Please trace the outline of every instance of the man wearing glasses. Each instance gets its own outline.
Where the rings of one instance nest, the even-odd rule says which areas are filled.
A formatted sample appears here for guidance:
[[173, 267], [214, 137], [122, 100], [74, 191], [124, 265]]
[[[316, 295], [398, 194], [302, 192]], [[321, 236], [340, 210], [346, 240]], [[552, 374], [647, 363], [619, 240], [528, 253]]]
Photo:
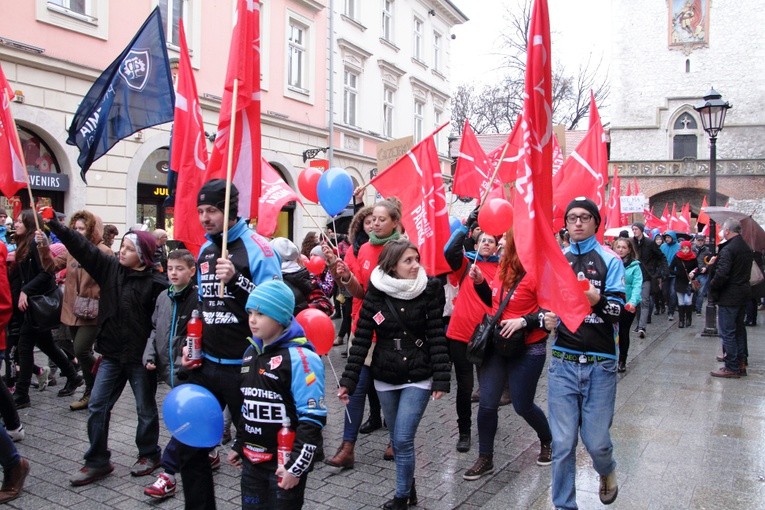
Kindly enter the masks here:
[[585, 197], [577, 197], [567, 207], [565, 219], [571, 243], [565, 255], [579, 280], [587, 282], [588, 288], [584, 292], [591, 306], [591, 312], [576, 331], [569, 331], [554, 312], [546, 312], [544, 320], [546, 330], [555, 330], [548, 375], [548, 398], [549, 422], [553, 437], [552, 499], [556, 509], [576, 509], [576, 449], [579, 433], [600, 477], [600, 501], [607, 506], [617, 498], [618, 490], [610, 431], [614, 410], [617, 380], [618, 338], [618, 323], [624, 302], [625, 287], [623, 262], [614, 254], [606, 251], [594, 236], [602, 220], [596, 204]]

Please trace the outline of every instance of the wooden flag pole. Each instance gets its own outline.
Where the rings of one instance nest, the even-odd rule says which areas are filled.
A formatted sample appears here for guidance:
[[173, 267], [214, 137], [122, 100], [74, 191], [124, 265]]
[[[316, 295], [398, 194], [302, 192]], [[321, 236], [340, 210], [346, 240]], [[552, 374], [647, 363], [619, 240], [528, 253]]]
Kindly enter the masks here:
[[501, 165], [510, 144], [507, 142], [496, 165], [486, 190], [483, 195], [478, 205], [478, 208], [482, 207], [490, 192], [492, 188], [493, 183], [498, 173], [499, 168]]
[[[231, 119], [228, 136], [228, 145], [227, 166], [225, 196], [221, 254], [221, 258], [227, 258], [228, 254], [227, 246], [228, 236], [228, 227], [230, 212], [230, 204], [231, 188], [233, 169], [233, 161], [235, 134], [236, 118], [236, 111], [238, 95], [238, 77], [233, 81], [233, 93], [231, 109]], [[222, 281], [220, 284], [219, 297], [223, 298], [225, 294], [225, 285]]]
[[337, 245], [332, 243], [331, 239], [327, 236], [324, 230], [318, 223], [313, 215], [309, 212], [305, 206], [301, 201], [296, 202], [302, 207], [304, 212], [306, 213], [313, 223], [319, 230], [320, 236], [324, 237], [332, 248], [337, 249]]

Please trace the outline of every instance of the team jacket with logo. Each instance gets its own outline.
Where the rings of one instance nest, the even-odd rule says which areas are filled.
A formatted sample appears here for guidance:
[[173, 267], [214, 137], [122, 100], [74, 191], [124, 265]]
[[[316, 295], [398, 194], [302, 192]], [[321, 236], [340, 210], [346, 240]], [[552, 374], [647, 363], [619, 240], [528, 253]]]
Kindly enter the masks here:
[[207, 236], [208, 242], [201, 247], [198, 259], [198, 284], [202, 315], [204, 323], [203, 334], [203, 348], [206, 353], [216, 358], [231, 359], [240, 359], [248, 345], [246, 339], [250, 334], [245, 306], [249, 294], [258, 284], [275, 279], [281, 279], [281, 259], [264, 238], [246, 226], [245, 221], [241, 219], [228, 230], [228, 256], [235, 266], [236, 272], [234, 276], [225, 287], [224, 299], [219, 297], [220, 283], [215, 274], [216, 262], [221, 255], [222, 235]]
[[294, 321], [280, 338], [260, 351], [260, 344], [251, 346], [246, 351], [243, 359], [241, 389], [244, 399], [241, 411], [242, 423], [234, 448], [244, 460], [276, 470], [277, 434], [285, 417], [289, 418], [292, 428], [296, 433], [291, 456], [285, 467], [292, 475], [299, 477], [310, 470], [317, 455], [323, 451], [322, 429], [326, 423], [327, 410], [325, 404], [324, 381], [324, 367], [320, 357], [314, 352], [313, 347], [304, 337], [304, 330]]
[[561, 323], [557, 329], [557, 337], [554, 342], [553, 348], [564, 351], [593, 353], [615, 356], [618, 342], [618, 322], [624, 302], [625, 292], [625, 275], [622, 260], [612, 252], [606, 251], [593, 236], [581, 242], [572, 242], [565, 255], [575, 274], [583, 273], [586, 277], [600, 293], [600, 301], [592, 307], [592, 311], [576, 331], [572, 332]]

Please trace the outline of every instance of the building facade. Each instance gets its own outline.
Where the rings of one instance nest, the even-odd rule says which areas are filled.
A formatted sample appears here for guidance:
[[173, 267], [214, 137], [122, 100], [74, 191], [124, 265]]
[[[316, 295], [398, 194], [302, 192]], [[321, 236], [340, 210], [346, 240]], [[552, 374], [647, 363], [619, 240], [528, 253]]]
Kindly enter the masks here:
[[[11, 109], [17, 122], [36, 201], [69, 213], [86, 207], [123, 231], [138, 223], [172, 230], [172, 209], [165, 209], [171, 123], [144, 130], [118, 143], [90, 167], [87, 185], [79, 178], [78, 149], [66, 144], [67, 129], [80, 102], [98, 76], [123, 50], [153, 8], [160, 5], [165, 25], [170, 60], [179, 56], [178, 23], [183, 18], [207, 133], [216, 132], [236, 0], [137, 0], [133, 2], [110, 2], [106, 0], [31, 0], [15, 6], [12, 15], [0, 17], [0, 64], [16, 93]], [[326, 0], [262, 0], [261, 6], [261, 38], [262, 138], [263, 154], [295, 190], [298, 176], [312, 150], [333, 147], [332, 165], [346, 168], [358, 185], [367, 183], [376, 161], [376, 144], [412, 133], [415, 126], [412, 119], [419, 105], [422, 131], [428, 133], [435, 122], [449, 120], [448, 46], [450, 26], [467, 20], [450, 1], [336, 1], [333, 15]], [[320, 206], [308, 203], [303, 210], [288, 205], [280, 216], [278, 233], [299, 241], [307, 230], [316, 230], [314, 219], [322, 225], [327, 217]], [[384, 67], [384, 61], [394, 68], [398, 87], [392, 99], [396, 111], [383, 132]], [[416, 12], [423, 24], [423, 63], [412, 60], [410, 27]], [[437, 32], [442, 38], [435, 49]]]

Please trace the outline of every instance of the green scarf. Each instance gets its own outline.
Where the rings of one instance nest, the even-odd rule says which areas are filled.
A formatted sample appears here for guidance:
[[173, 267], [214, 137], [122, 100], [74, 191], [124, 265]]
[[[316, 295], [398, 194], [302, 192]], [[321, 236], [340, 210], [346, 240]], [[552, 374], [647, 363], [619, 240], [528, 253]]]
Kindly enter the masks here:
[[389, 236], [382, 238], [377, 237], [373, 232], [369, 232], [369, 240], [370, 244], [374, 246], [378, 246], [383, 245], [389, 241], [400, 239], [401, 235], [397, 230], [394, 230]]

